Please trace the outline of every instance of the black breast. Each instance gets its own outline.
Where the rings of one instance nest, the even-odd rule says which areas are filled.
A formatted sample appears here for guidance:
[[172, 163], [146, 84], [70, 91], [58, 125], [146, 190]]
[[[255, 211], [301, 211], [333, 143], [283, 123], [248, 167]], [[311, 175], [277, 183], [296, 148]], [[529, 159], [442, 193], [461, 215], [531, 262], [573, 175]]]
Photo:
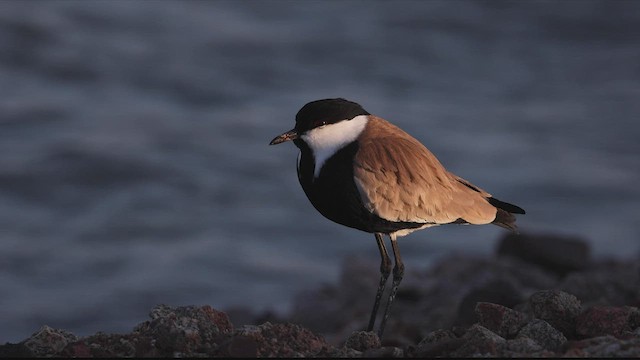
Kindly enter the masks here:
[[314, 160], [311, 150], [303, 143], [297, 144], [301, 151], [301, 156], [298, 171], [299, 180], [306, 195], [315, 208], [325, 217], [337, 223], [364, 231], [369, 232], [389, 233], [404, 229], [420, 227], [425, 224], [406, 222], [394, 222], [383, 219], [372, 213], [364, 207], [354, 181], [353, 168], [353, 160], [358, 148], [358, 143], [355, 141], [340, 150], [326, 161], [319, 174], [318, 178], [314, 179]]

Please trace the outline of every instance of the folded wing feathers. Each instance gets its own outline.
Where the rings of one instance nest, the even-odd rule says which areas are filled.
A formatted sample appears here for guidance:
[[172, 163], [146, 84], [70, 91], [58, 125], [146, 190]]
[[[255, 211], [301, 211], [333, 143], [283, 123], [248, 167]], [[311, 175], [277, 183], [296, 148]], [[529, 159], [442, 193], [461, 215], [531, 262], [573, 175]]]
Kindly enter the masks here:
[[360, 150], [355, 158], [354, 177], [362, 199], [368, 209], [380, 217], [392, 221], [400, 221], [445, 224], [461, 220], [473, 224], [490, 224], [496, 217], [497, 209], [487, 201], [491, 195], [466, 181], [446, 171], [434, 155], [419, 142], [402, 130], [380, 118], [371, 115], [369, 125], [360, 137], [368, 140], [360, 142]]

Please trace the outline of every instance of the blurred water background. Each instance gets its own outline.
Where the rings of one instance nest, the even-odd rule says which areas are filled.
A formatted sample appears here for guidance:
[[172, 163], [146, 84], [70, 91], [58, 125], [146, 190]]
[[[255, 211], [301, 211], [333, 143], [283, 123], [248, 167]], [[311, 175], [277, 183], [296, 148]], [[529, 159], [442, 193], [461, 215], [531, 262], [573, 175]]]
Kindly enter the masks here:
[[[425, 143], [449, 169], [502, 199], [522, 206], [528, 213], [518, 219], [522, 231], [562, 233], [586, 237], [597, 257], [637, 256], [640, 245], [640, 1], [254, 1], [0, 1], [0, 343], [22, 340], [44, 323], [85, 335], [98, 331], [127, 332], [157, 304], [209, 304], [221, 310], [239, 306], [285, 313], [294, 294], [336, 280], [345, 257], [356, 255], [379, 259], [373, 236], [333, 224], [316, 213], [301, 190], [295, 174], [296, 149], [292, 144], [268, 147], [271, 138], [293, 127], [295, 112], [309, 100], [341, 96], [361, 103], [368, 111], [391, 120]], [[503, 231], [496, 227], [448, 226], [414, 233], [400, 242], [408, 270], [425, 268], [437, 255], [452, 251], [491, 253]]]

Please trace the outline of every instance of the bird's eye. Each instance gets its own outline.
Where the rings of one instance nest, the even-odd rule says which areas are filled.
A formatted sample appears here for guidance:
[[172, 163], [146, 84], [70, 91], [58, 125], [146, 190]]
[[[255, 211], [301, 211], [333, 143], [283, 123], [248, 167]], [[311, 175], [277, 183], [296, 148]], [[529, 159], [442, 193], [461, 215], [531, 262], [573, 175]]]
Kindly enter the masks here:
[[327, 124], [327, 121], [321, 120], [318, 120], [314, 121], [313, 125], [314, 129], [315, 127], [319, 127], [323, 126]]

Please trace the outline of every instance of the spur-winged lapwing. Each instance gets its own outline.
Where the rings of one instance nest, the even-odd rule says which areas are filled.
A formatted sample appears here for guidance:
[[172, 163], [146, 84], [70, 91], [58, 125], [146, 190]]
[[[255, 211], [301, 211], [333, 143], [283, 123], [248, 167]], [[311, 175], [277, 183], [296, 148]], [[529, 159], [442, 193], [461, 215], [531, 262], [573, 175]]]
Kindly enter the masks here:
[[303, 106], [297, 114], [295, 128], [272, 139], [270, 146], [292, 140], [300, 150], [297, 165], [298, 179], [310, 202], [325, 217], [340, 224], [374, 234], [382, 257], [380, 281], [367, 331], [372, 331], [386, 282], [391, 270], [391, 262], [383, 238], [383, 233], [389, 236], [395, 260], [392, 287], [378, 333], [381, 338], [391, 306], [403, 276], [404, 268], [396, 238], [427, 227], [446, 224], [493, 224], [515, 231], [515, 214], [525, 214], [522, 208], [499, 200], [467, 181], [447, 171], [432, 153], [416, 139], [387, 121], [366, 111], [361, 105], [341, 98], [313, 101]]

